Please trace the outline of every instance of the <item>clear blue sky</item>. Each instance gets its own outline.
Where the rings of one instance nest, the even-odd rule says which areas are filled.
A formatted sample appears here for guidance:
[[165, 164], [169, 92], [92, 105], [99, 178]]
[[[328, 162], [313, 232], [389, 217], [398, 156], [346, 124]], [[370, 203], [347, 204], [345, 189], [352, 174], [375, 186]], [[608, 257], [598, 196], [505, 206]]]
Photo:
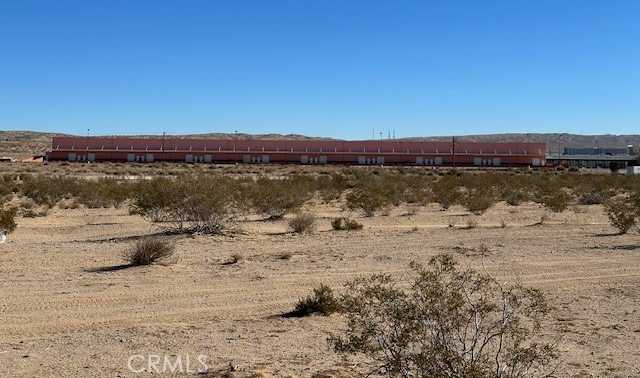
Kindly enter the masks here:
[[8, 0], [0, 2], [0, 130], [35, 130], [87, 134], [152, 133], [194, 133], [198, 132], [297, 133], [353, 139], [371, 138], [371, 130], [395, 130], [398, 136], [517, 132], [640, 133], [640, 0], [628, 0], [378, 1], [314, 0], [271, 1], [55, 0]]

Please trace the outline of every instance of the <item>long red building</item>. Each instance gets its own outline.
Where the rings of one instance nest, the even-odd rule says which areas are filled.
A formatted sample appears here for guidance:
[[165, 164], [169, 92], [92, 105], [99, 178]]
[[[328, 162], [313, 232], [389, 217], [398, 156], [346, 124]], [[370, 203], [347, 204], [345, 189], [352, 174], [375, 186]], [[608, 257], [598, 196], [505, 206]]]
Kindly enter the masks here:
[[172, 137], [144, 138], [122, 137], [53, 137], [51, 152], [46, 153], [49, 161], [57, 160], [87, 162], [99, 161], [152, 162], [161, 161], [199, 163], [270, 163], [379, 165], [478, 166], [545, 166], [546, 143], [484, 143], [451, 141], [447, 142], [424, 142], [388, 140], [341, 141], [331, 140], [250, 140], [178, 138]]

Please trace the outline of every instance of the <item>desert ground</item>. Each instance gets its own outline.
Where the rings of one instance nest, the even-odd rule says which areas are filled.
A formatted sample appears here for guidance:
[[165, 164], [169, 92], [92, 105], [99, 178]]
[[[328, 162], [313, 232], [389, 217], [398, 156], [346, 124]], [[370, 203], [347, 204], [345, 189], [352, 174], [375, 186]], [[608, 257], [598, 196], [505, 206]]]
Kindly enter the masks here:
[[[119, 269], [123, 252], [139, 237], [157, 232], [159, 227], [121, 209], [53, 209], [46, 217], [18, 219], [18, 228], [0, 248], [0, 377], [23, 376], [125, 377], [159, 375], [144, 368], [148, 354], [191, 357], [191, 370], [178, 375], [198, 375], [196, 356], [205, 356], [210, 377], [233, 370], [233, 376], [349, 377], [359, 368], [361, 361], [343, 360], [328, 348], [326, 338], [344, 327], [342, 315], [284, 318], [280, 315], [291, 310], [297, 300], [323, 282], [339, 292], [346, 281], [375, 272], [386, 272], [401, 280], [411, 279], [410, 261], [426, 262], [434, 254], [453, 253], [461, 265], [484, 269], [504, 281], [519, 279], [526, 285], [543, 289], [554, 309], [545, 327], [545, 335], [558, 341], [561, 352], [558, 376], [595, 377], [640, 377], [640, 237], [636, 234], [616, 236], [600, 206], [575, 206], [561, 213], [551, 215], [540, 225], [535, 225], [546, 211], [536, 203], [513, 207], [500, 203], [478, 218], [455, 206], [443, 212], [436, 205], [419, 208], [417, 214], [409, 216], [401, 206], [385, 216], [358, 218], [364, 225], [363, 231], [331, 231], [330, 218], [342, 214], [339, 206], [307, 204], [309, 210], [321, 217], [315, 234], [297, 235], [287, 232], [287, 220], [264, 222], [249, 218], [238, 222], [235, 232], [222, 236], [176, 236], [177, 256], [172, 263]], [[477, 228], [464, 229], [469, 217], [477, 219]], [[134, 360], [135, 373], [128, 365], [131, 355], [145, 356]], [[228, 263], [234, 254], [241, 256], [237, 263]], [[489, 252], [479, 253], [483, 244]]]

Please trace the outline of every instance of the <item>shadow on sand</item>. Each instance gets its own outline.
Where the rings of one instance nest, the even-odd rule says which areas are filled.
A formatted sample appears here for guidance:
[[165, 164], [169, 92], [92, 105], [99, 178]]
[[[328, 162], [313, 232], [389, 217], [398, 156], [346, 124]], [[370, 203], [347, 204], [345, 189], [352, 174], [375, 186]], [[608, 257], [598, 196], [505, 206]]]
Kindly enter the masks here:
[[83, 270], [86, 272], [93, 273], [110, 272], [122, 270], [134, 267], [136, 265], [128, 264], [119, 264], [121, 265], [105, 266], [94, 268], [90, 268]]

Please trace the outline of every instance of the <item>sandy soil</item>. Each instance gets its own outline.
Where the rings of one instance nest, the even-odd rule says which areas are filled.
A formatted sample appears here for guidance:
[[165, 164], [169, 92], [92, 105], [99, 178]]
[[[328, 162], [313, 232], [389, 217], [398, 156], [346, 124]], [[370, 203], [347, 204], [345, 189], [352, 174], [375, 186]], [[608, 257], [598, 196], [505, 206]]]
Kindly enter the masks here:
[[[358, 232], [331, 232], [328, 217], [337, 215], [340, 210], [328, 207], [314, 209], [322, 218], [314, 235], [298, 236], [286, 233], [286, 222], [240, 222], [243, 232], [233, 236], [177, 238], [178, 260], [173, 264], [93, 272], [97, 268], [123, 265], [122, 253], [133, 241], [125, 237], [154, 233], [158, 228], [123, 210], [54, 210], [45, 218], [20, 219], [18, 229], [0, 249], [0, 377], [21, 376], [125, 377], [138, 376], [127, 367], [130, 356], [158, 354], [191, 359], [191, 376], [200, 365], [195, 361], [198, 355], [205, 355], [211, 371], [233, 365], [241, 377], [260, 370], [263, 376], [331, 376], [332, 372], [345, 376], [358, 362], [344, 362], [327, 349], [326, 336], [341, 329], [344, 320], [340, 316], [285, 319], [277, 316], [291, 309], [297, 299], [322, 282], [339, 290], [345, 281], [372, 272], [387, 272], [403, 280], [410, 278], [408, 267], [410, 260], [425, 261], [437, 253], [454, 252], [462, 265], [477, 266], [483, 264], [490, 272], [505, 279], [519, 278], [526, 284], [543, 289], [555, 308], [548, 327], [549, 338], [559, 338], [562, 357], [559, 376], [640, 376], [640, 236], [614, 236], [600, 207], [579, 207], [550, 217], [543, 225], [532, 226], [545, 211], [534, 204], [513, 208], [500, 204], [478, 219], [477, 229], [448, 228], [448, 224], [464, 225], [471, 216], [456, 208], [443, 212], [434, 207], [421, 208], [416, 216], [403, 215], [404, 209], [396, 209], [388, 216], [361, 219], [366, 229]], [[490, 250], [484, 259], [473, 251], [484, 243]], [[234, 253], [243, 257], [238, 264], [224, 265]], [[146, 366], [142, 360], [133, 360], [135, 369]], [[508, 227], [499, 228], [502, 219]]]

